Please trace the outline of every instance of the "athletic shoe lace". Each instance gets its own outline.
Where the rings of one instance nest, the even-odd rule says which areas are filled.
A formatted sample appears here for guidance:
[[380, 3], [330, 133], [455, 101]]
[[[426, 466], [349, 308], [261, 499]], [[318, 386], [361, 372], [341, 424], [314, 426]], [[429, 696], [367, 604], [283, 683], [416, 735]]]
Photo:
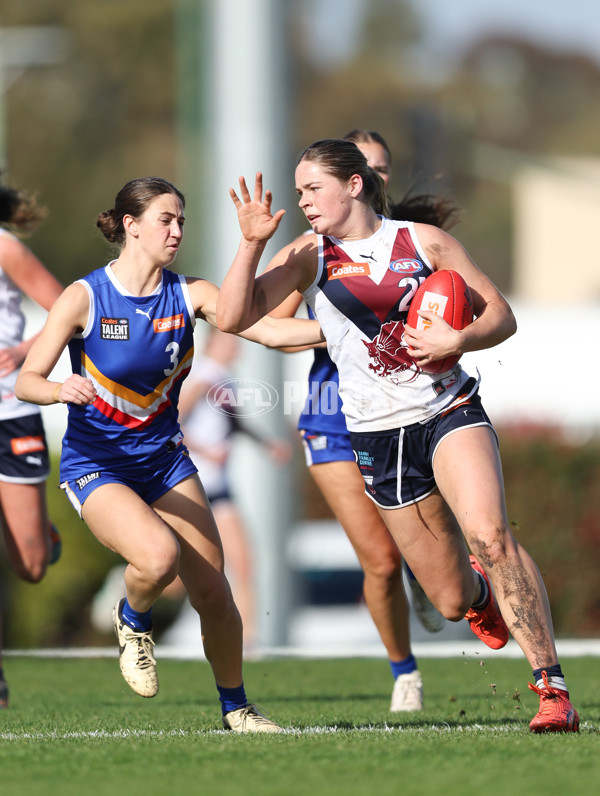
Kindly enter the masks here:
[[124, 636], [126, 641], [137, 644], [137, 668], [142, 669], [146, 669], [156, 665], [152, 649], [155, 643], [149, 633], [137, 633], [134, 631], [129, 632], [125, 631]]
[[553, 689], [549, 684], [546, 671], [543, 669], [542, 674], [543, 687], [539, 687], [528, 682], [528, 688], [538, 694], [542, 699], [555, 700], [565, 695], [566, 692], [564, 692], [559, 689]]

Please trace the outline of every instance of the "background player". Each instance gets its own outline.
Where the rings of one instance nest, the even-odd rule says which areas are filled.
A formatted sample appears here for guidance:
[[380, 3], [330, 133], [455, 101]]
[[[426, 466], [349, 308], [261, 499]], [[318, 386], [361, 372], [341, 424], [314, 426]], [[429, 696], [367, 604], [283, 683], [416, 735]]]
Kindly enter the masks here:
[[[45, 211], [37, 205], [33, 197], [0, 182], [0, 523], [6, 556], [11, 567], [19, 577], [35, 584], [43, 578], [48, 564], [56, 561], [60, 555], [61, 545], [59, 534], [49, 521], [46, 502], [46, 482], [50, 468], [46, 440], [39, 407], [16, 399], [14, 389], [19, 370], [36, 336], [24, 339], [25, 318], [21, 306], [22, 295], [27, 296], [48, 311], [63, 289], [59, 282], [13, 232], [22, 234], [34, 228], [45, 216]], [[0, 625], [0, 709], [8, 705], [8, 690], [2, 669]]]

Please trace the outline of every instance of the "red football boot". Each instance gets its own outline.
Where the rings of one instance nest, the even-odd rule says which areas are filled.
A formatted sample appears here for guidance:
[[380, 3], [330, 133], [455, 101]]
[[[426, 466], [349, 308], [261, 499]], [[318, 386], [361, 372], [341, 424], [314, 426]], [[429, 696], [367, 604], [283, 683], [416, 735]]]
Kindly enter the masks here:
[[509, 631], [503, 619], [494, 596], [492, 588], [488, 578], [475, 556], [470, 555], [471, 567], [485, 578], [488, 587], [489, 597], [487, 605], [479, 611], [471, 607], [464, 617], [468, 622], [473, 633], [489, 647], [497, 650], [505, 646], [509, 638]]
[[567, 691], [553, 688], [549, 685], [545, 669], [542, 673], [543, 687], [538, 687], [529, 683], [528, 687], [540, 696], [540, 707], [537, 714], [530, 723], [530, 730], [536, 733], [557, 732], [579, 732], [579, 715], [572, 705]]

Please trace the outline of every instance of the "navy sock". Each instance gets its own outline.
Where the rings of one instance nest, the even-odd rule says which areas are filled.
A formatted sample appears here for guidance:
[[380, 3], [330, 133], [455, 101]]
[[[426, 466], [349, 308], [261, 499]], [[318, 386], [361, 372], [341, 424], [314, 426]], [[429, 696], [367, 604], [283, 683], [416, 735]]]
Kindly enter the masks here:
[[233, 688], [227, 688], [217, 685], [216, 683], [223, 715], [231, 711], [245, 707], [248, 703], [243, 682], [239, 687]]
[[152, 608], [145, 612], [138, 612], [131, 608], [126, 598], [125, 598], [121, 612], [123, 620], [133, 629], [139, 632], [146, 632], [152, 630]]
[[394, 679], [395, 679], [402, 674], [408, 674], [418, 669], [415, 657], [411, 654], [406, 658], [400, 661], [389, 661], [391, 669]]
[[489, 601], [489, 588], [487, 583], [485, 579], [481, 573], [474, 570], [479, 578], [480, 584], [480, 592], [479, 596], [476, 601], [472, 604], [472, 608], [479, 611], [486, 607]]
[[560, 678], [564, 680], [564, 678], [560, 664], [556, 664], [548, 667], [544, 667], [533, 670], [533, 676], [535, 683], [537, 683], [542, 680], [542, 671], [546, 671], [547, 676], [549, 680], [552, 678]]

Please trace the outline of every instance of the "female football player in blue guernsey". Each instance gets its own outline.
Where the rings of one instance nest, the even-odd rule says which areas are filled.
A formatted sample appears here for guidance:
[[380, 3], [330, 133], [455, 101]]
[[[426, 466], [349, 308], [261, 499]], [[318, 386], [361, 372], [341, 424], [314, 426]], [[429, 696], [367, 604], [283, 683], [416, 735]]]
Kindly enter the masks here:
[[[114, 624], [119, 644], [121, 673], [134, 692], [149, 698], [159, 691], [152, 640], [151, 607], [163, 590], [179, 574], [201, 621], [205, 653], [212, 667], [220, 697], [225, 728], [238, 732], [280, 732], [281, 728], [258, 711], [246, 698], [242, 676], [242, 624], [225, 575], [221, 543], [207, 497], [183, 442], [176, 411], [181, 384], [191, 368], [193, 353], [193, 329], [197, 317], [215, 325], [217, 287], [204, 279], [182, 277], [169, 270], [183, 239], [184, 197], [170, 182], [153, 177], [129, 181], [116, 196], [114, 208], [98, 216], [97, 224], [106, 239], [120, 248], [116, 259], [67, 287], [52, 309], [45, 326], [26, 359], [16, 387], [19, 398], [43, 405], [59, 402], [68, 404], [68, 423], [62, 446], [61, 484], [71, 502], [99, 541], [129, 562], [125, 574], [126, 596], [115, 605]], [[266, 319], [243, 336], [266, 345], [315, 344], [322, 339], [317, 321], [295, 322]], [[66, 345], [69, 350], [73, 373], [62, 384], [47, 379]]]
[[[387, 653], [394, 682], [390, 704], [391, 712], [422, 710], [423, 705], [423, 683], [410, 643], [409, 610], [402, 580], [403, 561], [397, 545], [372, 501], [365, 495], [363, 478], [357, 466], [338, 391], [339, 378], [337, 369], [325, 348], [314, 349], [314, 359], [308, 378], [308, 394], [298, 425], [310, 473], [351, 542], [364, 574], [363, 591], [365, 601]], [[441, 196], [410, 194], [393, 206], [392, 217], [413, 220], [424, 220], [442, 226], [451, 223], [458, 210], [453, 203]], [[344, 139], [353, 141], [364, 155], [369, 166], [381, 176], [386, 192], [389, 188], [392, 162], [391, 153], [385, 140], [378, 132], [356, 129], [344, 135]], [[429, 600], [410, 569], [404, 564], [411, 591], [414, 610], [422, 625], [430, 632], [438, 632], [445, 626], [445, 620]], [[271, 314], [277, 317], [293, 317], [304, 298], [297, 291]], [[304, 235], [296, 241], [301, 245]], [[309, 307], [309, 317], [314, 317]]]
[[[46, 482], [50, 469], [46, 439], [39, 407], [18, 400], [14, 391], [18, 372], [35, 338], [24, 339], [25, 318], [21, 305], [23, 294], [48, 311], [64, 288], [17, 235], [33, 230], [45, 215], [44, 209], [38, 206], [34, 197], [0, 182], [0, 534], [8, 561], [14, 572], [25, 581], [36, 583], [43, 578], [48, 564], [56, 563], [61, 551], [60, 536], [48, 518], [46, 498]], [[4, 678], [2, 663], [0, 626], [0, 709], [8, 705], [8, 687]]]
[[[478, 396], [477, 383], [458, 364], [444, 374], [430, 375], [421, 367], [449, 356], [494, 346], [516, 332], [516, 324], [510, 306], [455, 239], [436, 226], [387, 219], [384, 185], [355, 144], [339, 139], [312, 143], [300, 156], [294, 174], [299, 203], [315, 234], [300, 246], [296, 240], [274, 256], [271, 268], [256, 278], [255, 273], [267, 241], [275, 232], [285, 211], [271, 212], [271, 195], [263, 196], [262, 175], [256, 174], [253, 196], [240, 177], [240, 197], [231, 189], [242, 233], [239, 249], [220, 290], [216, 308], [219, 328], [239, 334], [297, 290], [302, 293], [321, 324], [330, 354], [339, 371], [339, 390], [356, 460], [363, 475], [366, 493], [373, 499], [407, 563], [437, 609], [452, 622], [466, 617], [474, 633], [493, 650], [505, 646], [511, 632], [533, 669], [535, 685], [530, 686], [540, 697], [539, 711], [529, 725], [533, 732], [577, 731], [579, 725], [557, 657], [547, 593], [534, 561], [513, 537], [507, 519], [497, 439]], [[462, 331], [455, 330], [434, 314], [422, 313], [430, 325], [423, 333], [404, 324], [410, 299], [423, 279], [438, 269], [454, 269], [463, 276], [473, 296], [476, 320]]]

